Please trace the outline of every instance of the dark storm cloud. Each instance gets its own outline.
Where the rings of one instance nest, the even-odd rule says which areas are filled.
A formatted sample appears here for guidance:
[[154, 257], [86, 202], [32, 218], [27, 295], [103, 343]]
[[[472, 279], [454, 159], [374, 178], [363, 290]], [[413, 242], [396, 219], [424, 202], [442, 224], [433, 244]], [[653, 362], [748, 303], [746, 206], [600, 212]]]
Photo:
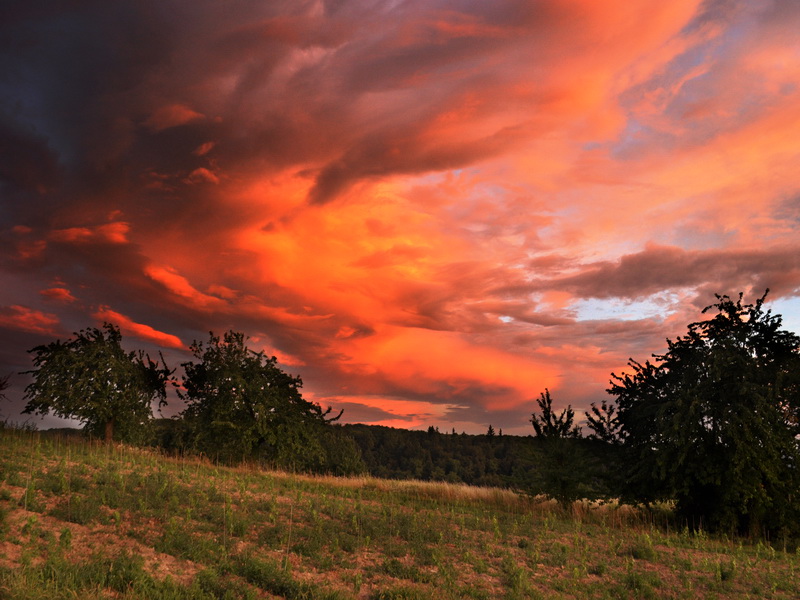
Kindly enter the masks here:
[[772, 287], [779, 294], [793, 294], [800, 286], [800, 248], [792, 246], [758, 250], [687, 250], [675, 247], [651, 245], [642, 251], [622, 256], [618, 261], [605, 261], [584, 265], [578, 274], [533, 283], [530, 289], [560, 289], [584, 298], [621, 298], [636, 299], [666, 290], [699, 286], [707, 294], [709, 290], [725, 293], [752, 288], [756, 290]]

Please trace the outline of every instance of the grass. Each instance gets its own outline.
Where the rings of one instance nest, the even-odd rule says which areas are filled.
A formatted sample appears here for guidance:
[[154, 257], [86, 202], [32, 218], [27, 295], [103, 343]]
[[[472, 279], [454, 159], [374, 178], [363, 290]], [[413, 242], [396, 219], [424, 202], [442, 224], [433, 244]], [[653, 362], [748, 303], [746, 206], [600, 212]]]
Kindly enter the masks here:
[[614, 505], [574, 504], [569, 511], [510, 491], [450, 484], [379, 480], [367, 477], [343, 479], [261, 471], [251, 466], [226, 469], [205, 461], [173, 458], [137, 448], [101, 445], [5, 428], [0, 433], [0, 597], [9, 599], [72, 598], [178, 599], [189, 598], [389, 599], [686, 598], [800, 598], [799, 556], [761, 541], [734, 540], [670, 529], [654, 514]]

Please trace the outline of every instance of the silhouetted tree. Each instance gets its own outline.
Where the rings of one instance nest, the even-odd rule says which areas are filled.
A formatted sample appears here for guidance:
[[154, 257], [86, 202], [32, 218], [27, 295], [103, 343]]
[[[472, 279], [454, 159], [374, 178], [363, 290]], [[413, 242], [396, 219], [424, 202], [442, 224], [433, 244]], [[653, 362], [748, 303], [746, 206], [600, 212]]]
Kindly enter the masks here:
[[[7, 398], [4, 391], [8, 388], [9, 384], [10, 374], [0, 378], [0, 400], [7, 400]], [[0, 420], [0, 428], [3, 428], [7, 422], [4, 420]]]
[[591, 490], [587, 480], [586, 456], [580, 444], [580, 428], [574, 425], [574, 411], [569, 405], [558, 415], [553, 411], [550, 390], [546, 389], [536, 401], [541, 414], [533, 413], [530, 420], [543, 454], [534, 476], [534, 491], [555, 499], [564, 509], [576, 500], [591, 495]]
[[29, 351], [33, 356], [34, 369], [23, 373], [33, 375], [33, 382], [26, 387], [25, 397], [28, 401], [22, 413], [47, 414], [51, 412], [60, 417], [77, 419], [85, 424], [85, 431], [96, 436], [104, 436], [105, 440], [119, 439], [127, 441], [140, 441], [146, 426], [152, 418], [152, 402], [157, 399], [163, 404], [166, 396], [166, 385], [172, 374], [161, 359], [161, 365], [141, 352], [126, 352], [121, 348], [121, 331], [113, 324], [105, 323], [102, 329], [90, 328], [75, 333], [75, 338], [38, 346]]
[[592, 431], [588, 438], [616, 445], [621, 444], [623, 439], [623, 433], [619, 420], [616, 407], [613, 403], [609, 403], [604, 398], [599, 409], [595, 403], [591, 403], [591, 412], [586, 412], [587, 425]]
[[329, 418], [330, 408], [323, 411], [319, 405], [305, 400], [300, 393], [302, 379], [287, 374], [277, 366], [277, 359], [249, 349], [243, 333], [228, 331], [221, 339], [211, 333], [207, 344], [195, 341], [190, 348], [198, 362], [183, 363], [185, 373], [183, 380], [185, 391], [181, 394], [188, 404], [182, 416], [190, 424], [195, 447], [208, 454], [228, 461], [249, 458], [261, 459], [287, 468], [319, 471], [328, 469], [327, 454], [322, 442], [324, 426], [340, 416]]
[[781, 328], [782, 318], [763, 308], [766, 293], [753, 304], [742, 304], [742, 293], [737, 300], [717, 295], [717, 302], [703, 310], [717, 312], [710, 319], [689, 324], [687, 335], [668, 342], [668, 351], [643, 364], [630, 359], [631, 373], [613, 375], [609, 392], [617, 397], [618, 417], [624, 436], [624, 448], [628, 464], [628, 497], [641, 501], [675, 498], [679, 514], [713, 528], [747, 530], [797, 530], [800, 517], [798, 501], [800, 490], [800, 437], [800, 337]]
[[486, 435], [491, 438], [493, 438], [495, 435], [495, 431], [492, 425], [490, 424], [488, 427]]
[[546, 388], [537, 400], [541, 414], [532, 413], [530, 421], [538, 438], [575, 438], [580, 437], [581, 430], [578, 426], [573, 426], [574, 418], [574, 412], [569, 404], [558, 416], [552, 411], [552, 401], [549, 390]]

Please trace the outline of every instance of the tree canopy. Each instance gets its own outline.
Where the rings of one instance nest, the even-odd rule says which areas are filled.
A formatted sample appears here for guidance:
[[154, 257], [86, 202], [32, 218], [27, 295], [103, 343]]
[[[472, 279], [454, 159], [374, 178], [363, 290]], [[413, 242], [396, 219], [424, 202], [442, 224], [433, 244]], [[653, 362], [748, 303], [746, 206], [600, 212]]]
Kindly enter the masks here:
[[244, 333], [229, 331], [221, 338], [211, 333], [207, 343], [194, 341], [190, 349], [197, 360], [184, 363], [183, 396], [188, 405], [183, 415], [191, 427], [194, 446], [199, 450], [223, 460], [258, 459], [288, 468], [308, 470], [324, 470], [329, 452], [323, 444], [324, 433], [322, 426], [339, 417], [329, 418], [330, 408], [324, 412], [318, 404], [304, 400], [300, 392], [302, 380], [283, 371], [277, 366], [277, 359], [247, 348]]
[[618, 418], [624, 437], [628, 481], [627, 495], [634, 500], [675, 499], [678, 513], [697, 524], [727, 530], [752, 531], [763, 529], [775, 531], [797, 528], [800, 485], [798, 436], [800, 432], [800, 337], [781, 328], [782, 318], [763, 307], [766, 293], [752, 305], [719, 294], [716, 302], [702, 311], [716, 313], [708, 319], [690, 324], [686, 335], [668, 343], [667, 352], [643, 363], [630, 359], [631, 373], [613, 375], [609, 392], [617, 397]]
[[51, 412], [59, 417], [74, 418], [84, 423], [86, 432], [96, 436], [104, 436], [107, 441], [114, 439], [132, 441], [137, 439], [152, 416], [152, 401], [165, 402], [167, 384], [172, 373], [161, 360], [161, 365], [142, 352], [126, 352], [121, 345], [122, 337], [119, 328], [106, 322], [102, 328], [87, 328], [74, 334], [75, 338], [38, 346], [29, 351], [33, 356], [34, 369], [23, 373], [33, 375], [33, 382], [26, 387], [25, 397], [28, 401], [23, 412], [27, 414], [47, 414]]

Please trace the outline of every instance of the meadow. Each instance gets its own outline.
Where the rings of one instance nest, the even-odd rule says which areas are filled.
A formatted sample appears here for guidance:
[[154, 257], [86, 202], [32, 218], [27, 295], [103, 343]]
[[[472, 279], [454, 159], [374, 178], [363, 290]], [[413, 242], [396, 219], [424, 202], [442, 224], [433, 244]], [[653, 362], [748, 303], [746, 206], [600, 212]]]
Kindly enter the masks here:
[[223, 467], [201, 459], [172, 457], [155, 451], [6, 428], [0, 431], [0, 598], [12, 600], [78, 598], [171, 599], [249, 598], [410, 600], [560, 598], [800, 598], [800, 555], [780, 540], [736, 539], [675, 527], [664, 511], [652, 512], [614, 504], [575, 503], [567, 512], [550, 503], [508, 490], [443, 483], [315, 476], [261, 470], [253, 466]]

